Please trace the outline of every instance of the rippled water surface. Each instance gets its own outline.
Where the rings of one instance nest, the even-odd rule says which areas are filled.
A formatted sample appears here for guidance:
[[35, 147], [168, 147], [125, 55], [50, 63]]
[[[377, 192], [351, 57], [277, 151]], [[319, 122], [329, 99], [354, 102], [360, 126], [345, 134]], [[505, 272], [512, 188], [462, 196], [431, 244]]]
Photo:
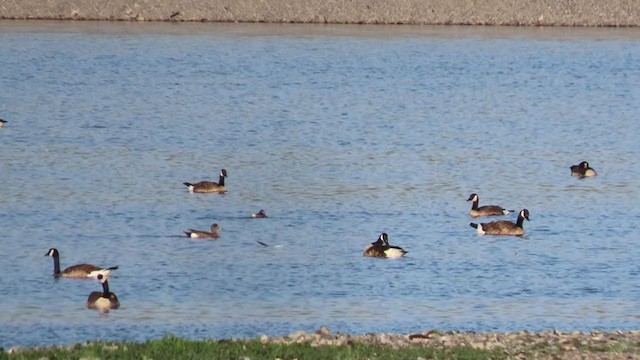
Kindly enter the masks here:
[[[482, 331], [543, 330], [637, 329], [640, 314], [639, 180], [640, 30], [607, 29], [211, 24], [1, 21], [0, 30], [0, 116], [9, 122], [0, 132], [0, 346], [62, 344], [95, 339], [142, 340], [172, 334], [192, 338], [250, 337], [314, 330], [324, 325], [337, 332], [414, 332], [432, 328]], [[81, 262], [120, 267], [110, 278], [111, 289], [119, 296], [122, 307], [105, 315], [85, 308], [86, 295], [100, 288], [96, 280], [52, 279], [52, 259], [43, 256], [51, 246], [60, 249], [62, 267]], [[468, 195], [477, 192], [481, 202], [532, 212], [523, 238], [478, 236], [470, 226]], [[383, 231], [409, 254], [398, 261], [364, 258], [361, 251]], [[227, 194], [189, 194], [182, 181], [216, 180], [221, 167], [228, 170]], [[182, 230], [208, 228], [214, 221], [223, 227], [219, 240], [187, 239]], [[594, 179], [571, 178], [569, 166], [586, 159], [600, 174]], [[251, 219], [250, 214], [264, 207], [271, 218]]]

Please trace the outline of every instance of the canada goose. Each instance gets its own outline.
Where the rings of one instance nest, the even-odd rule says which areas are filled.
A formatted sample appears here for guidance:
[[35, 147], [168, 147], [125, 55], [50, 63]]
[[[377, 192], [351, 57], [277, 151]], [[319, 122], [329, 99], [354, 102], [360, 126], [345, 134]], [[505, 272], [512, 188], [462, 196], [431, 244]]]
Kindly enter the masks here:
[[393, 258], [399, 258], [405, 255], [408, 252], [399, 247], [395, 246], [390, 246], [388, 242], [388, 236], [386, 233], [382, 233], [379, 237], [376, 242], [371, 243], [371, 244], [368, 248], [367, 247], [362, 255], [370, 257]]
[[592, 177], [597, 176], [597, 174], [595, 170], [589, 166], [588, 162], [584, 161], [581, 162], [581, 163], [577, 165], [573, 165], [570, 167], [572, 176], [583, 177]]
[[211, 225], [211, 232], [207, 231], [199, 230], [189, 229], [189, 231], [184, 231], [187, 237], [194, 238], [218, 238], [219, 236], [218, 231], [222, 229], [217, 223], [215, 223]]
[[54, 276], [57, 277], [82, 278], [95, 278], [98, 274], [102, 274], [108, 276], [112, 270], [118, 269], [118, 266], [103, 268], [88, 264], [79, 264], [68, 267], [61, 271], [60, 268], [60, 256], [58, 251], [56, 248], [52, 248], [44, 255], [53, 257], [54, 265]]
[[474, 217], [489, 216], [494, 216], [507, 215], [514, 210], [508, 210], [496, 205], [487, 205], [479, 207], [479, 198], [477, 194], [473, 193], [469, 197], [467, 201], [473, 201], [471, 210], [469, 212], [470, 216]]
[[267, 218], [267, 217], [266, 213], [264, 209], [262, 209], [257, 213], [252, 213], [251, 216], [253, 218]]
[[95, 277], [101, 282], [103, 290], [102, 292], [98, 291], [91, 292], [87, 300], [86, 307], [92, 309], [98, 309], [103, 311], [107, 311], [110, 309], [117, 309], [120, 304], [116, 294], [110, 292], [107, 277], [102, 275], [103, 274], [99, 274]]
[[529, 211], [526, 209], [522, 209], [519, 214], [516, 223], [507, 220], [503, 220], [485, 223], [475, 224], [477, 223], [470, 223], [470, 226], [476, 228], [479, 235], [485, 235], [483, 234], [494, 235], [509, 235], [520, 236], [524, 234], [523, 223], [524, 219], [529, 220]]
[[6, 121], [2, 119], [0, 119], [0, 127], [3, 127], [7, 121]]
[[190, 192], [199, 193], [207, 193], [216, 192], [220, 193], [226, 191], [225, 182], [225, 177], [227, 177], [227, 171], [224, 169], [222, 169], [219, 176], [219, 181], [218, 183], [210, 181], [201, 181], [194, 184], [187, 182], [182, 183], [187, 186]]

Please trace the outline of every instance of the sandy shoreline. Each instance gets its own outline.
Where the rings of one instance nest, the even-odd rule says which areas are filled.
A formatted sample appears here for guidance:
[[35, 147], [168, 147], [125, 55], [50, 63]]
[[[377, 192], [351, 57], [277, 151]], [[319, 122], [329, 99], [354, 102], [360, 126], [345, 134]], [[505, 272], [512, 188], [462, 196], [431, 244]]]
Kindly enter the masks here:
[[0, 3], [0, 19], [114, 20], [121, 21], [192, 21], [230, 22], [307, 23], [368, 24], [481, 25], [626, 27], [640, 27], [640, 1], [634, 0], [531, 0], [397, 0], [393, 1], [377, 0], [308, 0], [295, 2], [279, 0], [166, 0], [162, 1], [148, 0], [125, 1], [121, 0], [104, 1], [92, 0], [5, 0]]

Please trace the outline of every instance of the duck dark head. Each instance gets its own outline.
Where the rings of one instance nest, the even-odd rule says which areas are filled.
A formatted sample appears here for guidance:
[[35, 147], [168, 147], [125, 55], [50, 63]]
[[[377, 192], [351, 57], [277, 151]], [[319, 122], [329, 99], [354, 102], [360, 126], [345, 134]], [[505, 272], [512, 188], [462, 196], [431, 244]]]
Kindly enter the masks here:
[[44, 256], [48, 256], [55, 257], [59, 256], [59, 253], [57, 249], [55, 248], [50, 248], [48, 251]]
[[381, 233], [377, 240], [376, 241], [371, 243], [372, 245], [383, 246], [388, 245], [388, 235], [385, 233]]

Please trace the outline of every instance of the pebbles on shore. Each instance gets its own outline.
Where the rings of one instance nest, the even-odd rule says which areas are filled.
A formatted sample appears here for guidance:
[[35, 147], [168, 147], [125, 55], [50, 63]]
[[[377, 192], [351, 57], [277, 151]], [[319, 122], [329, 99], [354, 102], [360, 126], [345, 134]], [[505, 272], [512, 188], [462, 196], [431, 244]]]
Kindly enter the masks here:
[[456, 347], [468, 347], [484, 350], [498, 350], [502, 351], [511, 358], [520, 358], [524, 359], [533, 358], [592, 359], [640, 359], [640, 331], [629, 331], [603, 332], [599, 331], [585, 332], [564, 332], [553, 330], [538, 332], [525, 331], [500, 333], [494, 332], [483, 333], [451, 331], [442, 332], [438, 331], [427, 331], [420, 333], [402, 335], [382, 333], [378, 334], [352, 335], [341, 333], [334, 334], [325, 326], [313, 333], [301, 332], [295, 332], [285, 336], [271, 337], [264, 335], [258, 339], [263, 343], [276, 343], [280, 344], [301, 343], [308, 343], [312, 346], [343, 346], [358, 343], [363, 343], [400, 348], [416, 346], [445, 349]]
[[[500, 352], [506, 359], [553, 359], [582, 360], [603, 359], [617, 360], [626, 359], [640, 359], [640, 331], [626, 331], [604, 332], [600, 331], [582, 332], [564, 332], [553, 330], [538, 332], [521, 331], [517, 332], [469, 332], [433, 330], [410, 334], [370, 333], [362, 335], [353, 335], [342, 333], [333, 333], [325, 326], [314, 332], [297, 331], [285, 336], [271, 336], [263, 335], [254, 339], [233, 339], [211, 340], [215, 342], [229, 342], [258, 341], [264, 344], [308, 344], [313, 347], [334, 346], [349, 346], [357, 344], [377, 345], [396, 349], [414, 347], [419, 347], [446, 350], [463, 347]], [[114, 351], [127, 346], [116, 342], [102, 344], [103, 351]], [[31, 349], [14, 347], [5, 351], [9, 354], [18, 354], [30, 350], [46, 349], [48, 347]], [[79, 346], [91, 346], [93, 342], [66, 346], [59, 346], [70, 351]]]

